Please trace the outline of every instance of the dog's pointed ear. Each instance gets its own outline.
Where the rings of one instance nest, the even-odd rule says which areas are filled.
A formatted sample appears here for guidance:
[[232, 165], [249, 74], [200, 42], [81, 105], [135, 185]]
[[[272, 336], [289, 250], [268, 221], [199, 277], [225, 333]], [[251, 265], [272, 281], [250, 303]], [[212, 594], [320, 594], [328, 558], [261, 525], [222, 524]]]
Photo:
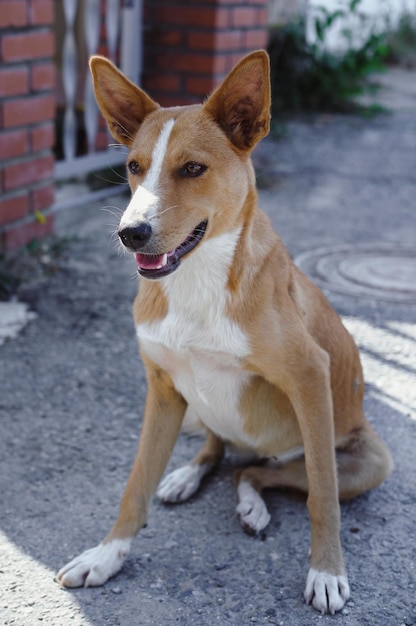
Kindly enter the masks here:
[[160, 107], [145, 92], [135, 85], [109, 60], [101, 56], [92, 56], [89, 64], [93, 79], [94, 89], [97, 103], [107, 123], [112, 136], [119, 142], [127, 146], [131, 145], [139, 127], [146, 115]]
[[243, 150], [251, 150], [259, 140], [268, 134], [270, 126], [270, 74], [269, 57], [265, 51], [260, 50], [252, 53], [243, 58], [208, 99], [205, 105], [205, 110], [214, 118], [237, 148]]

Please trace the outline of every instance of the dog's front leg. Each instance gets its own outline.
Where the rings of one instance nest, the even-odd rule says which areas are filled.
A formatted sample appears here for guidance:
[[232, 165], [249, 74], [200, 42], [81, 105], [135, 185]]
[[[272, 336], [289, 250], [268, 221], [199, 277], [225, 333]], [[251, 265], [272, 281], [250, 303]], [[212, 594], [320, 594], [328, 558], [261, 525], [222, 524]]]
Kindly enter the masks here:
[[286, 392], [296, 413], [304, 445], [307, 478], [308, 482], [308, 498], [307, 502], [311, 525], [311, 562], [304, 595], [307, 602], [312, 604], [318, 611], [334, 613], [342, 608], [349, 597], [349, 589], [340, 540], [340, 511], [336, 470], [332, 397], [330, 383], [330, 362], [329, 355], [298, 327], [297, 332], [285, 342], [278, 354], [269, 350], [262, 353], [263, 376]]
[[59, 571], [56, 578], [63, 586], [73, 587], [102, 585], [119, 571], [130, 549], [133, 538], [146, 523], [148, 504], [160, 480], [177, 438], [186, 408], [186, 404], [181, 395], [176, 392], [170, 378], [166, 373], [147, 362], [148, 386], [143, 426], [138, 450], [122, 499], [118, 518], [109, 534], [98, 546], [84, 552], [70, 562]]
[[322, 613], [328, 612], [333, 613], [342, 609], [350, 594], [340, 540], [340, 512], [336, 468], [332, 395], [330, 384], [330, 364], [328, 354], [313, 344], [307, 347], [302, 366], [290, 383], [290, 398], [297, 414], [304, 444], [306, 468], [308, 483], [308, 498], [307, 502], [311, 525], [311, 565], [308, 575], [304, 594], [305, 600]]

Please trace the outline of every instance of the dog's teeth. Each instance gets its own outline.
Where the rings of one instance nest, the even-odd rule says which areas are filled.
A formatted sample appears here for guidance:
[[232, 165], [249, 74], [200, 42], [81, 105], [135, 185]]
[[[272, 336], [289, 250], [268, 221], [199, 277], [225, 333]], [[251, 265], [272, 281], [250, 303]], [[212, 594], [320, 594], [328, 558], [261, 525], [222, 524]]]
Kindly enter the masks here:
[[166, 266], [168, 257], [167, 253], [163, 254], [162, 263], [158, 265], [155, 269], [159, 270]]

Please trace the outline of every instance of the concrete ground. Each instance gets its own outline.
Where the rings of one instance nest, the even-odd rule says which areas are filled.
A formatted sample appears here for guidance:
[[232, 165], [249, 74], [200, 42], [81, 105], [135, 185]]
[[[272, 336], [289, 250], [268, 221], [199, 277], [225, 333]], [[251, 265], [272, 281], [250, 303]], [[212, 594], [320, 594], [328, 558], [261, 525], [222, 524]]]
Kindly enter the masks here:
[[[327, 115], [287, 122], [287, 134], [282, 141], [265, 140], [256, 155], [261, 205], [268, 213], [293, 256], [320, 248], [322, 259], [310, 269], [360, 345], [367, 383], [365, 407], [370, 420], [392, 450], [396, 465], [393, 475], [379, 488], [342, 506], [342, 537], [352, 594], [341, 615], [321, 616], [303, 603], [302, 594], [308, 565], [309, 525], [304, 499], [288, 493], [270, 492], [266, 496], [272, 520], [263, 541], [243, 534], [234, 513], [236, 501], [231, 476], [236, 460], [230, 455], [190, 502], [176, 507], [153, 502], [148, 527], [141, 533], [121, 573], [101, 588], [64, 591], [53, 580], [55, 571], [78, 552], [97, 543], [112, 524], [137, 445], [145, 391], [144, 371], [139, 361], [130, 310], [136, 287], [134, 262], [120, 253], [111, 236], [126, 197], [111, 198], [107, 212], [100, 210], [104, 202], [67, 211], [58, 216], [58, 233], [73, 238], [54, 275], [26, 280], [18, 295], [37, 314], [17, 336], [0, 345], [0, 497], [0, 624], [27, 626], [38, 624], [86, 626], [172, 626], [243, 626], [256, 623], [290, 626], [337, 623], [347, 626], [416, 626], [416, 373], [416, 346], [415, 283], [410, 274], [415, 261], [409, 252], [400, 266], [402, 251], [414, 251], [416, 186], [416, 73], [397, 69], [384, 77], [383, 101], [392, 113], [371, 119]], [[368, 263], [350, 282], [357, 284], [357, 295], [342, 288], [342, 275], [352, 276], [351, 269], [364, 243], [380, 257], [385, 249], [397, 251], [392, 265], [386, 262], [380, 279], [377, 263], [368, 275]], [[201, 441], [182, 435], [175, 449], [169, 469], [191, 458]], [[342, 245], [347, 254], [327, 280], [325, 255]], [[387, 282], [384, 297], [372, 292], [372, 284], [379, 279]], [[386, 276], [386, 268], [397, 267], [395, 277]]]

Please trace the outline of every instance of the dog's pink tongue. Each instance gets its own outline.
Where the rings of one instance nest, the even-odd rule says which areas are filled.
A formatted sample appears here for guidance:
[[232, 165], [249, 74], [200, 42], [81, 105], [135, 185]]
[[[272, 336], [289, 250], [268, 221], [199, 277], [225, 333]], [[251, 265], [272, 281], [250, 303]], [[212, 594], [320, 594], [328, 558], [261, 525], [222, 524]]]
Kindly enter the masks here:
[[139, 268], [144, 269], [158, 269], [163, 265], [164, 255], [153, 255], [136, 253], [136, 261]]

